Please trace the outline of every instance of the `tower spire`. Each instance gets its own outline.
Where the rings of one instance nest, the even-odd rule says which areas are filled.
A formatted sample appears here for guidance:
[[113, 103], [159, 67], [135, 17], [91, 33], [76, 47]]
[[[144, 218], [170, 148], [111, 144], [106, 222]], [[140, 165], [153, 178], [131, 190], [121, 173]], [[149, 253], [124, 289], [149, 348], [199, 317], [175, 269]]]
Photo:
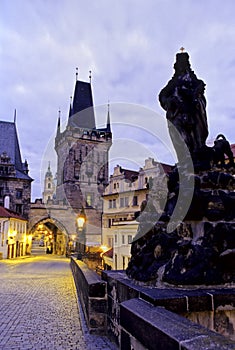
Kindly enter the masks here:
[[16, 108], [14, 111], [14, 123], [16, 123]]
[[89, 72], [89, 81], [91, 85], [92, 74], [92, 71], [90, 69]]
[[78, 81], [78, 67], [76, 67], [76, 81]]
[[69, 117], [71, 117], [73, 113], [72, 110], [72, 96], [70, 96], [70, 102], [69, 113]]
[[108, 107], [107, 120], [106, 131], [109, 132], [111, 132], [110, 116], [110, 104], [108, 100], [108, 102], [107, 109]]
[[57, 134], [60, 133], [60, 129], [61, 119], [61, 112], [59, 107], [58, 116], [57, 130]]

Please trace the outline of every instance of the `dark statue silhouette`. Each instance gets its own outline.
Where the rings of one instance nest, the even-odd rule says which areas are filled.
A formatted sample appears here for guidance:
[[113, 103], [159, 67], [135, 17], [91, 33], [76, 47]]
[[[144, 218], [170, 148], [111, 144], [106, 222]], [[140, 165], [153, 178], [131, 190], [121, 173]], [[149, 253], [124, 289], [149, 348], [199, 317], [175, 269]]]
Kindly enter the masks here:
[[[139, 223], [138, 229], [131, 248], [131, 258], [126, 272], [129, 277], [135, 280], [154, 283], [158, 281], [179, 285], [217, 284], [235, 282], [235, 187], [235, 176], [234, 157], [229, 143], [221, 133], [217, 136], [213, 147], [207, 147], [206, 142], [208, 131], [204, 91], [205, 85], [203, 81], [198, 79], [190, 67], [189, 55], [184, 52], [176, 54], [175, 74], [159, 94], [159, 100], [166, 113], [170, 135], [178, 157], [178, 162], [168, 175], [166, 197], [160, 215], [156, 216], [158, 209], [154, 205], [158, 200], [159, 179], [154, 178], [148, 195], [148, 200], [143, 203], [136, 219]], [[188, 188], [194, 189], [185, 215], [170, 232], [166, 229], [176, 210], [181, 210], [188, 196]], [[189, 149], [189, 155], [184, 157], [179, 134]], [[191, 155], [194, 170], [188, 166], [188, 159]], [[180, 181], [180, 176], [186, 180], [184, 187]], [[179, 191], [182, 187], [183, 195], [180, 201]], [[193, 179], [190, 186], [188, 179]]]
[[191, 154], [204, 146], [208, 135], [208, 129], [206, 111], [206, 100], [204, 94], [205, 85], [203, 81], [198, 79], [190, 67], [189, 56], [186, 52], [176, 54], [176, 62], [174, 65], [175, 73], [171, 80], [168, 83], [166, 87], [162, 89], [159, 95], [159, 99], [161, 106], [167, 111], [166, 116], [168, 121], [170, 135], [176, 151], [178, 146], [176, 140], [177, 139], [175, 134], [174, 127], [177, 129], [187, 146]]

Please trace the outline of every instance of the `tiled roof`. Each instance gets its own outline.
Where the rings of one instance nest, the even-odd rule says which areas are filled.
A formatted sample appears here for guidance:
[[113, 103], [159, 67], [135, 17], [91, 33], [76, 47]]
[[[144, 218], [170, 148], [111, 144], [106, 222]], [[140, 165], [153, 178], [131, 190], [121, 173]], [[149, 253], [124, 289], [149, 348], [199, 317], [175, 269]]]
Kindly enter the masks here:
[[17, 213], [9, 209], [3, 208], [5, 207], [0, 206], [0, 218], [13, 218], [21, 220], [27, 221], [26, 219], [21, 216]]
[[174, 167], [168, 164], [160, 163], [160, 164], [162, 167], [165, 173], [169, 173], [173, 168]]
[[121, 172], [124, 173], [124, 178], [130, 181], [132, 181], [132, 182], [136, 180], [139, 174], [139, 172], [137, 171], [126, 169], [124, 169], [122, 168]]

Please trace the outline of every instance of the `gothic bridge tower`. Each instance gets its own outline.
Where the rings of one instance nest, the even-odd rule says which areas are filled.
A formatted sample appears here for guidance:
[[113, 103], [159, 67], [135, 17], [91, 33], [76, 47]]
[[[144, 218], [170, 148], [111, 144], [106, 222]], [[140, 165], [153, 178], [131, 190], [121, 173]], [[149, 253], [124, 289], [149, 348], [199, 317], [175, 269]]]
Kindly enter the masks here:
[[103, 205], [102, 204], [102, 195], [108, 183], [109, 176], [108, 172], [109, 158], [109, 150], [112, 144], [112, 136], [110, 122], [109, 109], [108, 111], [106, 127], [102, 129], [96, 128], [95, 115], [92, 93], [91, 82], [84, 82], [76, 79], [73, 101], [71, 101], [67, 125], [64, 131], [61, 131], [60, 115], [58, 121], [57, 134], [55, 140], [55, 148], [57, 155], [57, 176], [56, 201], [62, 201], [72, 208], [75, 215], [84, 210], [86, 217], [86, 246], [97, 245], [101, 243], [101, 218]]

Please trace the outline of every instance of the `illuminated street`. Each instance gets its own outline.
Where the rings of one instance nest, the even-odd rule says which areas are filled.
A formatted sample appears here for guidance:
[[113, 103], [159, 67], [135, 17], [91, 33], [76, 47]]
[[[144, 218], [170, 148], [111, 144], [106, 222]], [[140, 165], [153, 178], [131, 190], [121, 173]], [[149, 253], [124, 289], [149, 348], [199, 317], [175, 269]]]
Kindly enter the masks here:
[[69, 259], [51, 256], [44, 255], [25, 258], [0, 261], [0, 313], [1, 317], [0, 328], [0, 350], [44, 350], [51, 349], [60, 350], [117, 349], [106, 337], [89, 335], [84, 322], [83, 315], [78, 310], [75, 289], [69, 263]]

